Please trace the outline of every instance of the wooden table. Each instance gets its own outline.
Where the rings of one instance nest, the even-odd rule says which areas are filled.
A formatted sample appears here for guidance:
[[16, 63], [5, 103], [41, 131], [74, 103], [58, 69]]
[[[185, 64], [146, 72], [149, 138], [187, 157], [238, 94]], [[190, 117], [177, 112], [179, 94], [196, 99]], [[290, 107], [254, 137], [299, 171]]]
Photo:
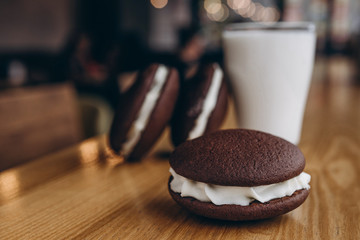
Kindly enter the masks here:
[[[171, 146], [165, 133], [149, 157], [140, 163], [129, 164], [123, 163], [121, 158], [114, 157], [106, 146], [106, 136], [88, 140], [78, 145], [18, 167], [0, 173], [0, 239], [328, 239], [360, 239], [360, 88], [347, 85], [334, 85], [316, 82], [312, 86], [304, 121], [303, 133], [300, 146], [307, 160], [306, 171], [312, 175], [310, 196], [301, 207], [285, 215], [267, 220], [248, 222], [227, 222], [212, 220], [196, 216], [178, 206], [171, 198], [167, 191], [167, 182], [169, 175], [167, 157]], [[234, 126], [234, 115], [231, 109], [224, 127]]]

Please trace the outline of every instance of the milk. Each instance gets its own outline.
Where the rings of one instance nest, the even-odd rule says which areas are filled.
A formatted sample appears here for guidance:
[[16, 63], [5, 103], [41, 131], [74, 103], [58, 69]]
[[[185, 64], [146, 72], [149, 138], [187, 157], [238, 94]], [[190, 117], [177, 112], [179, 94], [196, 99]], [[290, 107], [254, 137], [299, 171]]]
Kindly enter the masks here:
[[237, 30], [223, 31], [223, 43], [225, 59], [225, 67], [231, 84], [237, 112], [237, 123], [240, 128], [254, 129], [270, 133], [283, 138], [295, 144], [299, 142], [301, 133], [302, 123], [314, 61], [315, 39], [314, 31], [289, 29], [277, 30], [265, 30], [260, 28], [251, 30]]

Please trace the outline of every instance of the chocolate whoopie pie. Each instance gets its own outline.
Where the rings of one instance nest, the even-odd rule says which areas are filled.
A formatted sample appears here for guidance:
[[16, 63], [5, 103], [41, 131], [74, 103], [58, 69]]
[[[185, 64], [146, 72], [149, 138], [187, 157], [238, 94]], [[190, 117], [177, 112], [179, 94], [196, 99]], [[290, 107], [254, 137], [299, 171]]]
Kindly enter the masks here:
[[110, 133], [109, 140], [111, 148], [131, 161], [140, 159], [151, 147], [162, 132], [171, 118], [178, 94], [179, 90], [179, 79], [177, 70], [160, 64], [153, 64], [139, 72], [136, 80], [129, 90], [120, 97], [119, 106], [115, 114]]
[[310, 175], [304, 172], [305, 160], [301, 151], [294, 145], [287, 141], [269, 134], [253, 130], [233, 129], [218, 131], [186, 142], [177, 147], [170, 157], [170, 171], [172, 175], [169, 180], [168, 185], [169, 191], [172, 197], [178, 204], [199, 215], [217, 219], [238, 221], [243, 220], [252, 220], [268, 218], [284, 214], [300, 206], [305, 200], [309, 193]]
[[174, 116], [172, 120], [171, 133], [172, 141], [175, 146], [189, 139], [192, 139], [217, 130], [220, 126], [226, 114], [228, 93], [222, 69], [217, 63], [208, 63], [206, 64], [202, 64], [193, 78], [184, 82]]

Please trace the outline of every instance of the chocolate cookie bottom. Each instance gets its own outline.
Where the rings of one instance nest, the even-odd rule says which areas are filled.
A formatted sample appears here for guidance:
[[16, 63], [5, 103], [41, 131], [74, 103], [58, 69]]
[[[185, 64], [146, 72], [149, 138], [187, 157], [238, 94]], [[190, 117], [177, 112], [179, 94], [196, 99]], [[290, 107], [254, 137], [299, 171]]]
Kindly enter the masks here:
[[256, 201], [247, 206], [243, 206], [231, 204], [223, 205], [216, 205], [212, 203], [208, 202], [202, 202], [194, 198], [190, 197], [181, 197], [179, 193], [173, 192], [170, 188], [170, 183], [168, 186], [170, 194], [175, 201], [180, 205], [192, 212], [196, 214], [210, 218], [233, 221], [256, 220], [269, 218], [281, 215], [293, 210], [301, 205], [306, 199], [309, 193], [309, 190], [303, 189], [297, 191], [290, 196], [287, 196], [282, 198], [274, 199], [268, 202], [264, 203]]

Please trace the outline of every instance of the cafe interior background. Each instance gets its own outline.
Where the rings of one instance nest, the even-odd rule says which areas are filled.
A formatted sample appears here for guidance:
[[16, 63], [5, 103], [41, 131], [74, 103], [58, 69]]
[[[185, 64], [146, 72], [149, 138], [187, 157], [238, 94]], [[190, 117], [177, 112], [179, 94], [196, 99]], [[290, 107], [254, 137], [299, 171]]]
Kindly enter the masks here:
[[311, 21], [316, 24], [317, 34], [316, 61], [313, 73], [313, 81], [319, 81], [326, 85], [349, 84], [359, 85], [360, 81], [358, 70], [360, 66], [360, 2], [356, 0], [168, 0], [80, 0], [74, 1], [36, 0], [32, 1], [19, 0], [15, 1], [0, 1], [0, 170], [2, 170], [65, 148], [91, 137], [100, 135], [108, 132], [117, 103], [118, 96], [130, 86], [137, 70], [152, 62], [159, 62], [178, 67], [183, 78], [192, 73], [191, 69], [202, 61], [224, 61], [221, 46], [221, 33], [224, 26], [229, 23], [240, 22], [263, 22], [268, 23], [280, 21]]

